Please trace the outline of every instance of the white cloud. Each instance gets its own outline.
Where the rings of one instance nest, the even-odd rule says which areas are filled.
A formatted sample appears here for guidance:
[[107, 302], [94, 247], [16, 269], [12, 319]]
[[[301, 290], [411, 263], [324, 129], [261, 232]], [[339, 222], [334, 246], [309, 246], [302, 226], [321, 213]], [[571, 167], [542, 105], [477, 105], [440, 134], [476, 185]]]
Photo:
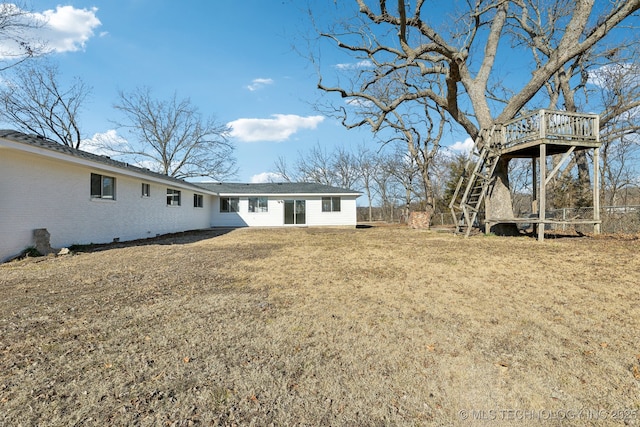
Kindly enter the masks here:
[[253, 80], [251, 84], [247, 86], [247, 89], [251, 91], [255, 91], [262, 88], [267, 85], [270, 85], [274, 83], [274, 80], [270, 78], [257, 78]]
[[[136, 150], [127, 139], [119, 135], [116, 130], [112, 129], [102, 133], [96, 133], [90, 138], [82, 140], [80, 145], [80, 149], [93, 154], [110, 157], [115, 160], [125, 162], [138, 167], [161, 173], [162, 168], [158, 161], [131, 153]], [[177, 167], [177, 162], [171, 165], [173, 168]]]
[[119, 153], [107, 147], [116, 148], [122, 150], [126, 150], [129, 146], [128, 141], [123, 137], [117, 134], [117, 131], [112, 129], [102, 133], [96, 133], [91, 138], [82, 140], [80, 144], [80, 149], [94, 154], [108, 156], [110, 157], [119, 155]]
[[96, 16], [97, 8], [85, 9], [77, 9], [72, 6], [57, 6], [56, 11], [50, 10], [45, 11], [42, 15], [46, 20], [47, 23], [44, 28], [44, 39], [47, 40], [49, 48], [57, 52], [76, 51], [84, 48], [86, 43], [94, 34], [93, 30], [102, 24]]
[[473, 139], [469, 138], [468, 138], [463, 141], [458, 141], [453, 144], [448, 148], [452, 151], [464, 153], [470, 153], [473, 148], [474, 144], [474, 143]]
[[619, 63], [617, 64], [611, 64], [600, 67], [594, 70], [589, 71], [588, 76], [588, 83], [604, 88], [617, 85], [630, 86], [638, 86], [640, 79], [640, 68], [638, 65], [631, 63]]
[[369, 60], [361, 60], [361, 61], [354, 63], [340, 63], [335, 65], [335, 68], [342, 70], [350, 70], [355, 69], [368, 68], [373, 66], [373, 63]]
[[[5, 36], [0, 42], [0, 59], [12, 57], [21, 54], [22, 50], [18, 44], [13, 38], [17, 38], [39, 46], [44, 44], [44, 51], [48, 53], [53, 52], [69, 52], [84, 49], [86, 43], [94, 34], [94, 29], [100, 26], [102, 22], [96, 17], [97, 8], [79, 9], [69, 6], [57, 6], [55, 10], [50, 9], [40, 13], [25, 12], [22, 16], [22, 24], [29, 24], [36, 23], [40, 27], [31, 29], [28, 34], [24, 34], [24, 28], [11, 28], [6, 31]], [[24, 12], [16, 8], [19, 13]], [[11, 33], [12, 30], [20, 32]]]
[[364, 107], [368, 108], [373, 107], [374, 103], [372, 101], [364, 99], [358, 98], [350, 98], [345, 101], [346, 104], [355, 107]]
[[262, 172], [264, 173], [257, 174], [252, 176], [250, 182], [253, 183], [262, 183], [281, 182], [283, 181], [282, 177], [280, 174], [272, 172]]
[[231, 129], [230, 136], [237, 138], [241, 141], [247, 142], [264, 141], [282, 141], [286, 140], [292, 135], [302, 129], [314, 129], [324, 120], [324, 116], [311, 116], [305, 117], [294, 115], [274, 114], [271, 119], [243, 118], [227, 123]]

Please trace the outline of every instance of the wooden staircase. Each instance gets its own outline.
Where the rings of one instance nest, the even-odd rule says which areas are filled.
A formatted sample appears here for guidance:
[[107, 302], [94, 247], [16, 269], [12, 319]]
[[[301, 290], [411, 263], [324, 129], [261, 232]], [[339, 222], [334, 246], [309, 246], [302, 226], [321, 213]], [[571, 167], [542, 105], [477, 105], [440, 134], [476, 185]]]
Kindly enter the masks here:
[[449, 205], [456, 227], [456, 233], [464, 234], [469, 236], [476, 221], [483, 202], [493, 183], [493, 173], [499, 159], [499, 138], [495, 138], [500, 134], [496, 132], [495, 124], [490, 130], [481, 132], [474, 142], [474, 146], [456, 189]]

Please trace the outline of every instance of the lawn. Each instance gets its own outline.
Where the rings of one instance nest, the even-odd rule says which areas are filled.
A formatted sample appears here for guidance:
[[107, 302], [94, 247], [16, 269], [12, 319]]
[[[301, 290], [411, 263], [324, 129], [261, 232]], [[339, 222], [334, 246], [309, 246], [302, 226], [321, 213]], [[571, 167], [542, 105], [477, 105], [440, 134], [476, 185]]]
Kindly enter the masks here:
[[466, 239], [448, 234], [394, 227], [376, 227], [365, 229], [238, 229], [226, 233], [204, 232], [128, 245], [111, 246], [60, 257], [32, 258], [0, 265], [0, 425], [49, 426], [92, 425], [362, 425], [640, 425], [640, 241], [637, 237], [559, 238], [540, 243], [529, 237], [507, 238], [478, 236]]

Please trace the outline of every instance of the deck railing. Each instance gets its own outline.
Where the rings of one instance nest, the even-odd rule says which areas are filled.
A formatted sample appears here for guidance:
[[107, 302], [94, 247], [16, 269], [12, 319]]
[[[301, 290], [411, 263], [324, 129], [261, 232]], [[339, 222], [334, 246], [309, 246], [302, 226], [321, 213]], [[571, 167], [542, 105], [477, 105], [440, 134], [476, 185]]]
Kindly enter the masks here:
[[511, 120], [503, 124], [501, 128], [501, 145], [503, 149], [531, 141], [542, 139], [597, 142], [599, 141], [599, 116], [596, 114], [574, 113], [561, 111], [539, 110]]

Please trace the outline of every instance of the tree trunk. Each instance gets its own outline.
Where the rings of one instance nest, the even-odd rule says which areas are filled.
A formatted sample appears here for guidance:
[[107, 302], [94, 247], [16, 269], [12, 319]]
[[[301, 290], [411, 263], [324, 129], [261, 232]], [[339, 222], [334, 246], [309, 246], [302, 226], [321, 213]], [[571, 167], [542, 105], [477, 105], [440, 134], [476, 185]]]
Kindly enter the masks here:
[[[500, 159], [495, 169], [493, 176], [495, 180], [493, 187], [485, 199], [485, 218], [506, 220], [514, 218], [509, 182], [508, 171], [509, 159]], [[509, 236], [518, 235], [519, 231], [515, 223], [510, 223], [506, 222], [493, 225], [489, 231], [497, 235], [504, 235]]]
[[578, 188], [577, 207], [585, 207], [593, 205], [593, 200], [589, 170], [588, 158], [585, 150], [574, 153], [578, 172]]

